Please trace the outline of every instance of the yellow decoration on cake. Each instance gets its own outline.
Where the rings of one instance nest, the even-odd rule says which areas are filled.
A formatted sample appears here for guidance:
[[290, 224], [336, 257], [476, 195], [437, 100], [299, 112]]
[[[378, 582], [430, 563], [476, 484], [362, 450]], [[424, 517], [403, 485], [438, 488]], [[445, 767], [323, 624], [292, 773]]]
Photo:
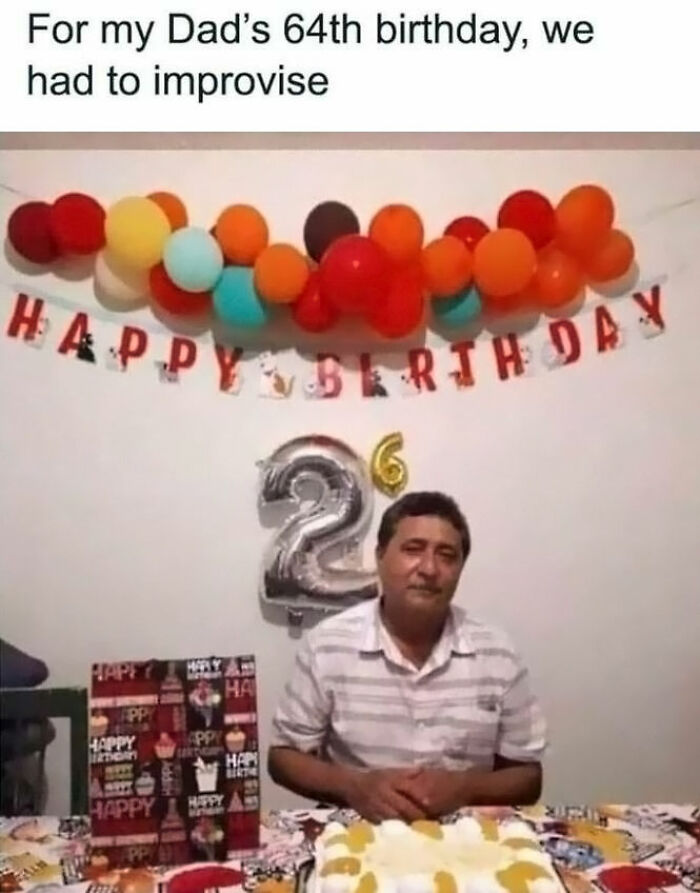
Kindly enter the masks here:
[[361, 878], [356, 889], [356, 893], [377, 893], [378, 887], [377, 880], [375, 874], [371, 871], [364, 874]]
[[628, 862], [629, 854], [626, 837], [620, 832], [604, 828], [584, 820], [569, 821], [569, 836], [577, 840], [585, 842], [600, 849], [606, 862], [616, 863], [621, 862]]
[[523, 861], [514, 863], [503, 870], [496, 872], [496, 878], [499, 884], [511, 893], [529, 893], [528, 882], [540, 879], [551, 879], [551, 875], [544, 869], [538, 865], [530, 862]]
[[364, 821], [359, 821], [348, 824], [347, 833], [350, 838], [360, 840], [367, 844], [374, 842], [375, 836], [371, 823]]
[[361, 863], [359, 859], [353, 856], [349, 856], [333, 859], [326, 863], [321, 872], [321, 876], [324, 877], [334, 874], [345, 874], [353, 876], [358, 875], [361, 869]]
[[324, 842], [324, 846], [327, 848], [333, 845], [341, 845], [348, 846], [349, 842], [348, 835], [345, 833], [339, 833], [329, 838]]
[[423, 820], [415, 820], [411, 826], [413, 830], [426, 836], [436, 840], [442, 840], [444, 836], [442, 828], [438, 822]]
[[499, 842], [499, 826], [497, 820], [483, 817], [476, 817], [481, 827], [483, 835], [485, 841]]
[[533, 840], [525, 838], [511, 838], [503, 841], [504, 845], [508, 846], [515, 850], [526, 849], [540, 850], [539, 844]]
[[374, 833], [369, 823], [357, 822], [348, 826], [344, 842], [351, 853], [362, 854], [366, 848], [374, 839]]
[[458, 889], [454, 875], [445, 871], [437, 871], [434, 876], [435, 888], [435, 893], [457, 893]]

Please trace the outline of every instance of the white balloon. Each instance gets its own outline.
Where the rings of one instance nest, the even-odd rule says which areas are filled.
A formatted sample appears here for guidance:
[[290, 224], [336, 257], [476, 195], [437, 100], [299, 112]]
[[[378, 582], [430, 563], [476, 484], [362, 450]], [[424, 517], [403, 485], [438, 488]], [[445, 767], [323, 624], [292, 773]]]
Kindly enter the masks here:
[[125, 267], [105, 250], [98, 254], [95, 264], [94, 280], [96, 296], [104, 303], [123, 309], [130, 309], [145, 305], [149, 293], [148, 272]]

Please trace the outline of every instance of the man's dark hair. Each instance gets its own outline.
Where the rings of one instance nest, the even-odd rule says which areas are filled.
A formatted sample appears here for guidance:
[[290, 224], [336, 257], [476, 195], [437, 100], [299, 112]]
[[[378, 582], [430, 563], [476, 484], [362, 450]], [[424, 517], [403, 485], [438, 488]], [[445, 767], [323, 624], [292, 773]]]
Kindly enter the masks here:
[[384, 551], [392, 538], [400, 521], [406, 517], [432, 516], [441, 518], [449, 522], [460, 533], [463, 561], [468, 558], [471, 548], [471, 541], [469, 529], [465, 518], [455, 501], [451, 497], [439, 492], [413, 492], [405, 495], [392, 504], [384, 513], [380, 522], [377, 537], [377, 548], [380, 554]]

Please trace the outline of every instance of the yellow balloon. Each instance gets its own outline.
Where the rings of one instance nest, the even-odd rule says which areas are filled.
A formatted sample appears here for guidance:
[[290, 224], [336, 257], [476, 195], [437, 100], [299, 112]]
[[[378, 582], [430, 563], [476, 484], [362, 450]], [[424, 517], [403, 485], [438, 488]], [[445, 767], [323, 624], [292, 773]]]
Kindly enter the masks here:
[[371, 459], [370, 466], [372, 479], [376, 487], [385, 494], [393, 497], [399, 493], [406, 487], [408, 480], [408, 471], [405, 462], [394, 455], [403, 448], [403, 435], [399, 432], [395, 432], [382, 438], [374, 449]]
[[105, 229], [106, 244], [111, 253], [119, 262], [130, 267], [144, 270], [154, 266], [161, 260], [165, 243], [172, 231], [165, 212], [152, 200], [141, 197], [127, 197], [112, 205], [106, 214]]

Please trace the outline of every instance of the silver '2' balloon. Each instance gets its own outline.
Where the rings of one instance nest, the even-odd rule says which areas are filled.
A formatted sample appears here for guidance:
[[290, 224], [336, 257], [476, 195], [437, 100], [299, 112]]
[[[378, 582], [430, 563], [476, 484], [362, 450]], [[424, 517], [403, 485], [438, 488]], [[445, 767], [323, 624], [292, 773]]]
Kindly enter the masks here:
[[303, 610], [339, 610], [378, 595], [378, 578], [376, 573], [357, 567], [337, 566], [338, 561], [361, 543], [371, 522], [373, 507], [373, 492], [368, 473], [361, 458], [345, 444], [331, 437], [312, 435], [298, 438], [284, 444], [260, 464], [261, 472], [259, 495], [261, 509], [278, 504], [293, 504], [293, 510], [282, 522], [264, 557], [262, 577], [262, 598], [270, 603], [287, 607], [290, 612], [290, 623]]

